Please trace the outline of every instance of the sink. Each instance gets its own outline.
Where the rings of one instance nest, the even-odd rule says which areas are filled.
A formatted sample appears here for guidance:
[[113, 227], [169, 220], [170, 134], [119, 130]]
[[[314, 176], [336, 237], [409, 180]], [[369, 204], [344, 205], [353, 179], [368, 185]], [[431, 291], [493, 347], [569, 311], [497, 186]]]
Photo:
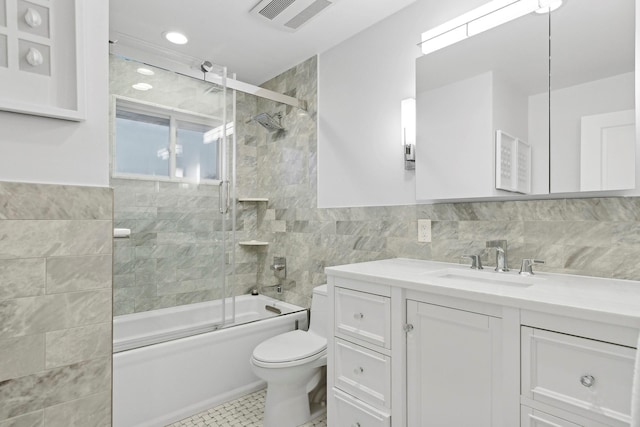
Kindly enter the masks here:
[[466, 270], [451, 268], [431, 272], [425, 274], [442, 279], [460, 282], [488, 284], [495, 285], [504, 285], [518, 287], [529, 287], [536, 283], [539, 279], [529, 276], [521, 276], [516, 273], [499, 273], [492, 270]]

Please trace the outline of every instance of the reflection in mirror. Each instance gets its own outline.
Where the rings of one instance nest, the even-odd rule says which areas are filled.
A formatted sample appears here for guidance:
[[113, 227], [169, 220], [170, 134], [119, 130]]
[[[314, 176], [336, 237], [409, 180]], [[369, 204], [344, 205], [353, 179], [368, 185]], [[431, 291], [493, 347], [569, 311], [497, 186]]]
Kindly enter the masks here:
[[[539, 106], [548, 107], [548, 29], [549, 21], [548, 16], [533, 13], [419, 58], [416, 63], [417, 125], [416, 160], [416, 197], [420, 200], [475, 198], [514, 195], [513, 191], [532, 194], [548, 194], [548, 115], [535, 116], [532, 111]], [[511, 158], [518, 146], [526, 148], [531, 166], [526, 185], [517, 185], [517, 156]], [[498, 159], [496, 164], [496, 133], [500, 131], [502, 149], [497, 151]], [[502, 183], [501, 187], [511, 192], [496, 189], [496, 179]], [[499, 172], [496, 177], [496, 165]]]
[[569, 1], [551, 15], [551, 159], [551, 193], [630, 189], [635, 187], [635, 37], [635, 0], [615, 0], [604, 2], [597, 0]]

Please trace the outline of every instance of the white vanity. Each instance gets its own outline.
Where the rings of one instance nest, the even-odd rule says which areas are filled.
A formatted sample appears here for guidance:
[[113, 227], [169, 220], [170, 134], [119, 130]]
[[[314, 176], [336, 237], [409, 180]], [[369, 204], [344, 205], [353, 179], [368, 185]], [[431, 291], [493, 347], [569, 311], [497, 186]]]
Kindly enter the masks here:
[[490, 267], [475, 271], [464, 265], [406, 259], [392, 259], [327, 268], [332, 336], [328, 344], [328, 425], [335, 427], [403, 426], [414, 427], [488, 427], [629, 426], [633, 369], [640, 326], [640, 282], [545, 273], [522, 277], [515, 271], [497, 273]]

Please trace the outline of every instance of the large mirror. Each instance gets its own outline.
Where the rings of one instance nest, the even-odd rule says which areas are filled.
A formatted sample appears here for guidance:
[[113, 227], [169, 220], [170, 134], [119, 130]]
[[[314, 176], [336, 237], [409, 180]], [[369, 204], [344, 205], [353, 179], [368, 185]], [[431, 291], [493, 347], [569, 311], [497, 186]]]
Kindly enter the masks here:
[[421, 200], [483, 198], [628, 189], [635, 187], [635, 95], [634, 80], [635, 0], [614, 0], [604, 5], [596, 0], [566, 0], [561, 7], [550, 14], [532, 13], [421, 57], [416, 62], [417, 126], [416, 162], [416, 198]]

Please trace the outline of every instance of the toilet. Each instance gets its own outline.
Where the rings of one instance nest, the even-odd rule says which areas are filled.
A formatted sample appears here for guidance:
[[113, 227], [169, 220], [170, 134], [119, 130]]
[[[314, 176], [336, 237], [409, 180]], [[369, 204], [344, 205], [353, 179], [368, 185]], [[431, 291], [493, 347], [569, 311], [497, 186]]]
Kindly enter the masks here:
[[264, 341], [254, 349], [251, 359], [251, 365], [254, 373], [260, 378], [267, 382], [267, 391], [264, 414], [264, 427], [296, 427], [310, 420], [313, 416], [308, 394], [322, 381], [322, 368], [327, 362], [327, 312], [328, 308], [327, 293], [327, 284], [313, 288], [310, 323], [308, 331], [297, 330], [278, 335]]

